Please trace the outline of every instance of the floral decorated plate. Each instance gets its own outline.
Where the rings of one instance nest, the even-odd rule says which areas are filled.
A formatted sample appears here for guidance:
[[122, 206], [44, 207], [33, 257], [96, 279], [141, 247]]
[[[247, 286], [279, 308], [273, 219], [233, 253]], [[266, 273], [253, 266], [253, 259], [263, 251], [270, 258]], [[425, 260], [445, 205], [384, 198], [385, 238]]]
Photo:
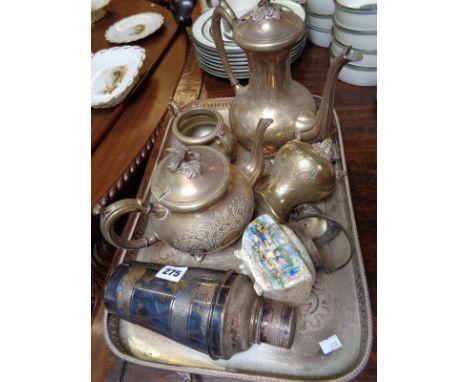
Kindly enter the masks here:
[[137, 82], [139, 78], [139, 72], [146, 55], [143, 48], [136, 46], [122, 46], [99, 51], [91, 56], [91, 106], [94, 108], [107, 108], [115, 106], [123, 101]]
[[105, 36], [106, 40], [112, 43], [126, 43], [138, 40], [146, 37], [161, 28], [164, 22], [164, 18], [161, 14], [153, 12], [146, 12], [133, 15], [120, 20], [107, 29]]

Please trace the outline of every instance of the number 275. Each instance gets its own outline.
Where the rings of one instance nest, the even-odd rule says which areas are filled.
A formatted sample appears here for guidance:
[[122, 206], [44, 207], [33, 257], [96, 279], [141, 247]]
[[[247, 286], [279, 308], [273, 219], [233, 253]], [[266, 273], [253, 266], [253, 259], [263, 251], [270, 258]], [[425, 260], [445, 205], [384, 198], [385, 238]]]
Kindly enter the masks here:
[[173, 269], [169, 268], [167, 269], [162, 273], [164, 274], [175, 277], [178, 277], [180, 275], [180, 271], [178, 270]]

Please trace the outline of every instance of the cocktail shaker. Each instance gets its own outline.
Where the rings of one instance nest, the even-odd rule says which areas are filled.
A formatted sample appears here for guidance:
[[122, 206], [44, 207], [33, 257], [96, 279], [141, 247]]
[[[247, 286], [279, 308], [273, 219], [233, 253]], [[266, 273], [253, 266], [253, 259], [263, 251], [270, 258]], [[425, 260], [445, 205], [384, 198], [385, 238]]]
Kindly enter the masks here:
[[206, 269], [184, 268], [171, 272], [171, 266], [167, 266], [136, 262], [132, 261], [118, 266], [106, 283], [104, 299], [107, 310], [130, 322], [146, 327], [178, 342], [205, 353], [214, 359], [230, 359], [234, 354], [247, 350], [253, 343], [267, 343], [274, 346], [290, 348], [293, 342], [296, 322], [296, 317], [294, 309], [286, 305], [267, 300], [256, 295], [251, 282], [247, 277], [230, 271], [226, 272]]

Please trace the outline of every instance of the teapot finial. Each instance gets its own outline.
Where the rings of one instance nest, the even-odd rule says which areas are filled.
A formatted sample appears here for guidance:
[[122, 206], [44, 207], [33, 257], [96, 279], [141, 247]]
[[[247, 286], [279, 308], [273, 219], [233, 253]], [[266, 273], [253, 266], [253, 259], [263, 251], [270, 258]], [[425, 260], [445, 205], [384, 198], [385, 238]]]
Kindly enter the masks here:
[[264, 161], [263, 150], [263, 139], [266, 129], [275, 121], [270, 118], [261, 118], [258, 123], [253, 144], [253, 147], [249, 161], [243, 169], [249, 180], [253, 187], [260, 176], [263, 170]]
[[178, 143], [173, 147], [166, 150], [173, 154], [170, 158], [167, 168], [172, 172], [177, 173], [182, 173], [186, 177], [190, 179], [201, 174], [200, 154], [189, 149], [183, 144]]

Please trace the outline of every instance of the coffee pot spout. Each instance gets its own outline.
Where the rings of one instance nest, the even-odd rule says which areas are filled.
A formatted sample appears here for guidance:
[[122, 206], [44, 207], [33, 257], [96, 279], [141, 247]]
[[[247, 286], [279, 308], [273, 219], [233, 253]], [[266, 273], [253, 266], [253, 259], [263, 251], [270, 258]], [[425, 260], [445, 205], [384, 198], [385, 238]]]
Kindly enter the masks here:
[[263, 170], [264, 165], [263, 144], [263, 140], [266, 129], [275, 121], [270, 118], [261, 118], [258, 123], [256, 130], [253, 146], [250, 158], [246, 166], [242, 168], [243, 172], [247, 177], [250, 183], [253, 187], [260, 176]]
[[363, 57], [361, 53], [353, 50], [351, 46], [346, 46], [341, 54], [334, 59], [328, 70], [321, 101], [320, 108], [318, 112], [314, 123], [309, 130], [301, 132], [300, 135], [301, 140], [306, 141], [311, 143], [318, 142], [330, 137], [334, 133], [332, 124], [333, 120], [334, 101], [336, 85], [339, 73], [345, 64], [352, 61], [360, 61]]

